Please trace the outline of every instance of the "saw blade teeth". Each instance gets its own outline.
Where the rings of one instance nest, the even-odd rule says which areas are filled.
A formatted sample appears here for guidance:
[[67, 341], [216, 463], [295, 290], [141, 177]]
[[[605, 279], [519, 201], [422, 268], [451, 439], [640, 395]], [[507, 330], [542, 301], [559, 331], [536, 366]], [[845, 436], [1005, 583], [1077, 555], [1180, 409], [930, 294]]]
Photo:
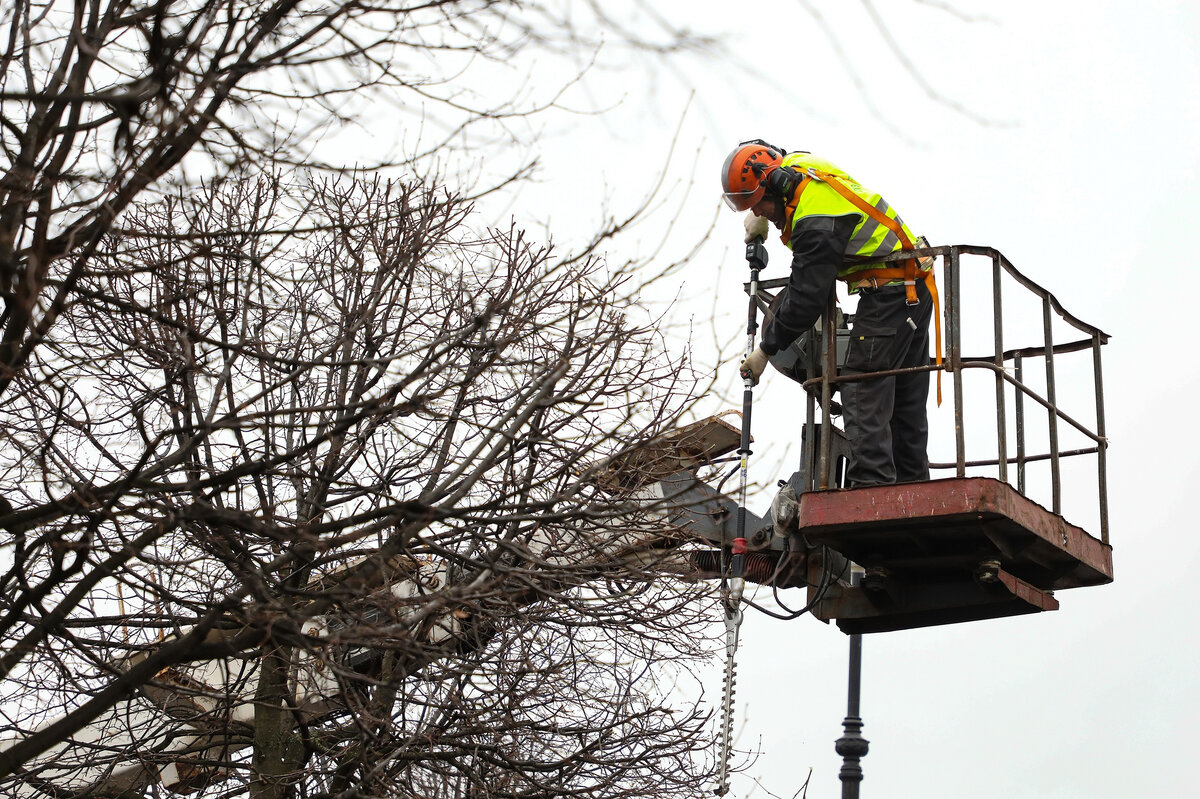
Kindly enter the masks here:
[[721, 747], [718, 786], [715, 791], [716, 796], [724, 796], [729, 790], [730, 763], [732, 751], [734, 698], [736, 694], [736, 653], [738, 646], [738, 634], [742, 617], [739, 601], [726, 606], [725, 622], [726, 626], [726, 659], [723, 683], [723, 693], [721, 707], [721, 717], [718, 728]]
[[726, 664], [723, 684], [722, 717], [719, 729], [721, 748], [720, 779], [718, 787], [715, 792], [719, 797], [725, 795], [729, 789], [728, 776], [732, 745], [734, 718], [733, 714], [734, 698], [736, 694], [736, 664], [731, 652]]

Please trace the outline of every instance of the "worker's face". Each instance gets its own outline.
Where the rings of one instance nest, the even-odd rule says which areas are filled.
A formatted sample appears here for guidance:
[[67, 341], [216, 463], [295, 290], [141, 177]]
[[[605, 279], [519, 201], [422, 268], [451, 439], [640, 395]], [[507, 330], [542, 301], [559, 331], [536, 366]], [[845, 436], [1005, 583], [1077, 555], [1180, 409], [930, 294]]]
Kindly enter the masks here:
[[784, 212], [782, 203], [776, 199], [765, 196], [751, 208], [752, 213], [759, 217], [765, 218], [779, 229], [782, 230], [784, 225]]

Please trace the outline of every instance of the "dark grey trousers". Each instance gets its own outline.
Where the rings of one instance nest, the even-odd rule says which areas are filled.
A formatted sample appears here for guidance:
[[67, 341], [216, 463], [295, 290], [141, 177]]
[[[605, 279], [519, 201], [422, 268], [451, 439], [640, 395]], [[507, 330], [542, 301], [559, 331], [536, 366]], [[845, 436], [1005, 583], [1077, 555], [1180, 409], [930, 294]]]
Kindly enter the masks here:
[[[848, 479], [850, 487], [929, 480], [927, 402], [930, 378], [929, 371], [905, 375], [880, 377], [840, 385], [846, 432], [851, 451]], [[932, 315], [932, 300], [924, 283], [918, 283], [918, 305], [907, 306], [903, 285], [860, 291], [843, 375], [858, 374], [927, 365], [929, 361], [929, 325]]]

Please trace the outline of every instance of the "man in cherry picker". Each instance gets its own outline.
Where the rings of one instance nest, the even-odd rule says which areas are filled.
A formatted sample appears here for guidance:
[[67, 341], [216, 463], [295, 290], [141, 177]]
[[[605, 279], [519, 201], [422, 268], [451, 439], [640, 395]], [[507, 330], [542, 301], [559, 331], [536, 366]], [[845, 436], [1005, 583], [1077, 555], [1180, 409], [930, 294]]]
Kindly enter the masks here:
[[[742, 363], [742, 374], [757, 382], [772, 355], [794, 343], [824, 313], [837, 278], [845, 281], [858, 299], [843, 376], [928, 365], [929, 325], [936, 296], [931, 261], [876, 263], [880, 258], [922, 245], [881, 196], [864, 188], [832, 163], [804, 151], [791, 153], [760, 140], [743, 142], [729, 154], [721, 170], [725, 201], [734, 211], [746, 211], [746, 243], [766, 236], [768, 220], [780, 230], [783, 242], [792, 250], [791, 274], [784, 298], [763, 328], [761, 345]], [[930, 373], [924, 371], [839, 383], [844, 424], [851, 452], [847, 479], [851, 487], [929, 480], [927, 403]]]

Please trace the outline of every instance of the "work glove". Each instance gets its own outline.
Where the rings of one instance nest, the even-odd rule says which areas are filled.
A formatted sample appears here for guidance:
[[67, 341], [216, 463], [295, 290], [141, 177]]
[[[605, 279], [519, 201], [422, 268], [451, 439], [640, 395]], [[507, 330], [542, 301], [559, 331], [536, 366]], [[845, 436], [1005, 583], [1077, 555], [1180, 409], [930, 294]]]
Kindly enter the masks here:
[[768, 356], [760, 347], [755, 349], [751, 355], [742, 362], [740, 369], [740, 374], [743, 379], [750, 379], [753, 385], [757, 384], [768, 363]]
[[746, 215], [744, 220], [745, 232], [744, 242], [748, 244], [757, 239], [766, 240], [769, 230], [768, 218], [757, 216], [751, 212]]

